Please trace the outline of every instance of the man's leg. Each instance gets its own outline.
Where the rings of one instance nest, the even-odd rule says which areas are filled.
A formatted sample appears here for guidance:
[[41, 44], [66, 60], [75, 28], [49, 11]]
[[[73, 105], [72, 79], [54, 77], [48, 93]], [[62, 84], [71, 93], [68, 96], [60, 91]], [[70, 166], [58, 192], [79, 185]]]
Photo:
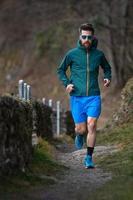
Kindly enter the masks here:
[[87, 128], [88, 132], [87, 137], [87, 142], [86, 140], [87, 144], [87, 155], [85, 159], [85, 162], [86, 168], [93, 168], [94, 166], [94, 164], [92, 160], [92, 155], [94, 150], [96, 139], [96, 130], [97, 118], [88, 117], [87, 122]]
[[81, 149], [83, 145], [84, 141], [84, 137], [83, 135], [86, 131], [86, 123], [87, 117], [85, 113], [84, 112], [81, 100], [82, 100], [77, 97], [73, 96], [71, 96], [70, 101], [72, 115], [75, 123], [75, 131], [76, 135], [75, 140], [75, 145], [77, 149]]
[[97, 118], [88, 117], [87, 122], [87, 128], [88, 132], [87, 137], [87, 146], [90, 147], [94, 148], [96, 140], [96, 132]]
[[76, 135], [75, 140], [75, 145], [77, 149], [81, 149], [83, 145], [84, 141], [84, 134], [86, 131], [86, 123], [84, 122], [82, 123], [75, 124], [75, 131]]

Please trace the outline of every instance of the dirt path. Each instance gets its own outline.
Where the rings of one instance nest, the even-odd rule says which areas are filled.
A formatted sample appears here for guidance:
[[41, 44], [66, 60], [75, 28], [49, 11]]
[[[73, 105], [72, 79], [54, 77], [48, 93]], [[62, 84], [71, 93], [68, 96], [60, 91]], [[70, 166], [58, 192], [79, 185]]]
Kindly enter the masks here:
[[[92, 191], [104, 184], [111, 179], [111, 174], [106, 172], [105, 172], [97, 166], [93, 169], [85, 169], [83, 165], [83, 160], [86, 153], [86, 149], [75, 151], [73, 146], [70, 147], [66, 147], [66, 148], [63, 152], [59, 151], [57, 155], [57, 159], [66, 166], [68, 166], [70, 170], [66, 170], [64, 174], [59, 177], [52, 177], [56, 180], [56, 184], [49, 186], [45, 186], [37, 188], [33, 190], [28, 191], [24, 193], [15, 194], [2, 200], [10, 199], [11, 200], [88, 200], [88, 194]], [[98, 146], [95, 148], [94, 159], [94, 160], [99, 156], [112, 153], [112, 152], [117, 151], [116, 147], [104, 146]]]

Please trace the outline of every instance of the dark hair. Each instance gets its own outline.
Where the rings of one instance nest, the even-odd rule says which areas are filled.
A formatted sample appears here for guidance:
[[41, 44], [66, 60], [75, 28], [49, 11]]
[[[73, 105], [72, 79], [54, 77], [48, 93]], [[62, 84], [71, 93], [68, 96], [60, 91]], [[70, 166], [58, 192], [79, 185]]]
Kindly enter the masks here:
[[94, 29], [92, 24], [88, 23], [83, 23], [85, 24], [81, 24], [81, 26], [79, 28], [79, 32], [80, 34], [82, 30], [89, 31], [93, 32], [91, 33], [94, 34]]

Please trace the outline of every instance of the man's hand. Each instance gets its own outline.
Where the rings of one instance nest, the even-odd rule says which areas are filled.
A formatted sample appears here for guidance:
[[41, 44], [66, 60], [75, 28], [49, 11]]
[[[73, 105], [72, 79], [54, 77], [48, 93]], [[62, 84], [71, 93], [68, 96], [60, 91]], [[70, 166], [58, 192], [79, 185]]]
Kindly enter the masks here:
[[108, 79], [104, 79], [104, 86], [107, 87], [110, 85], [111, 81]]
[[67, 85], [66, 89], [67, 93], [70, 93], [73, 89], [74, 91], [74, 85], [72, 84], [68, 84], [70, 85]]

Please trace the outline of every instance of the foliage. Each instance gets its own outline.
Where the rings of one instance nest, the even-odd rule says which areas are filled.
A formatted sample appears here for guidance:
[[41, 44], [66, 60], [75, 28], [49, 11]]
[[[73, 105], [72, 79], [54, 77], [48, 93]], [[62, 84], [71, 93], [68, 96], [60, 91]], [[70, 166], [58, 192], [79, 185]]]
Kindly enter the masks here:
[[61, 52], [65, 49], [63, 48], [68, 48], [71, 44], [72, 40], [70, 32], [71, 28], [72, 28], [70, 23], [64, 22], [58, 24], [50, 26], [47, 30], [43, 31], [37, 32], [35, 38], [36, 48], [35, 50], [38, 57], [41, 58], [44, 56], [47, 56], [51, 58], [50, 60], [54, 62], [56, 61], [58, 55], [63, 53]]

